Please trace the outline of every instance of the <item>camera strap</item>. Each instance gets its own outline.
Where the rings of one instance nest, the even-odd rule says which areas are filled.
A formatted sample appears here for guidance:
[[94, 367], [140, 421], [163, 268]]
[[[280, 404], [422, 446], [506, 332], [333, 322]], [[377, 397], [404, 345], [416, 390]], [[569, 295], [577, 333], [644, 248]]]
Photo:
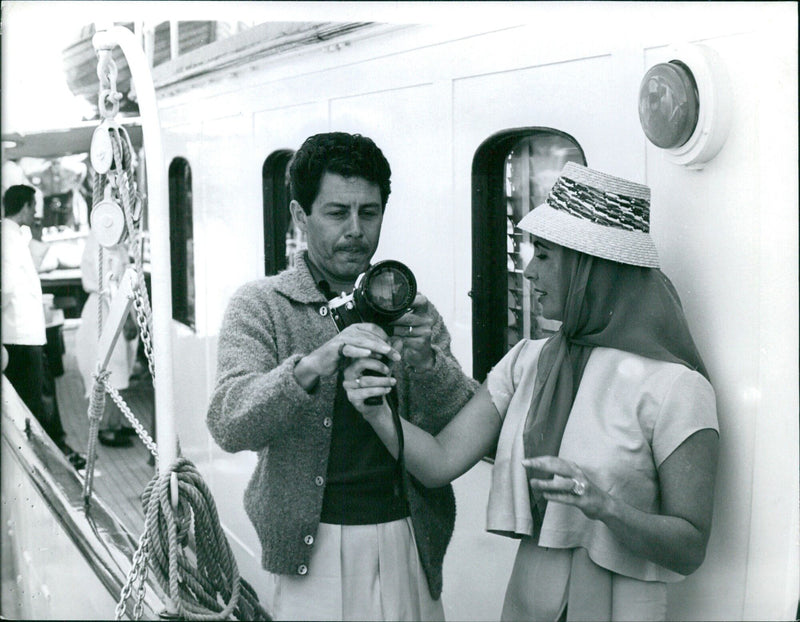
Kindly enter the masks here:
[[400, 488], [399, 493], [404, 502], [408, 505], [408, 499], [405, 475], [404, 444], [404, 436], [399, 413], [399, 405], [396, 391], [392, 390], [386, 397], [387, 403], [389, 405], [398, 440], [398, 456], [397, 461], [399, 482]]

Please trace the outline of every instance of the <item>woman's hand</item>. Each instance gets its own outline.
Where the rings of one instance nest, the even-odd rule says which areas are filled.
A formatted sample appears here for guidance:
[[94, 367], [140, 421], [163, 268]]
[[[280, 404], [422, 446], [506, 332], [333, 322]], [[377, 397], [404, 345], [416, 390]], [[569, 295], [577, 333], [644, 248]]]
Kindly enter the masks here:
[[523, 465], [555, 476], [554, 480], [530, 479], [531, 490], [543, 491], [546, 500], [576, 506], [589, 518], [602, 521], [621, 542], [635, 554], [680, 574], [687, 575], [695, 571], [704, 559], [711, 526], [718, 445], [718, 433], [712, 428], [697, 431], [684, 441], [658, 467], [660, 507], [657, 513], [643, 511], [597, 487], [575, 463], [552, 456], [546, 456], [522, 460]]
[[435, 363], [435, 355], [431, 345], [431, 340], [433, 320], [429, 311], [428, 299], [423, 294], [417, 294], [410, 311], [391, 324], [392, 332], [391, 344], [398, 351], [402, 353], [402, 357], [408, 365], [418, 371], [431, 369]]
[[347, 393], [348, 398], [354, 406], [367, 420], [389, 411], [385, 399], [381, 399], [380, 405], [370, 405], [365, 403], [366, 398], [379, 397], [384, 398], [396, 384], [396, 379], [391, 376], [391, 369], [379, 359], [370, 357], [355, 358], [344, 372], [343, 386]]
[[590, 519], [599, 519], [604, 513], [610, 499], [610, 495], [596, 486], [576, 463], [553, 456], [542, 456], [535, 458], [529, 458], [522, 461], [523, 466], [554, 475], [553, 479], [531, 478], [529, 483], [532, 490], [543, 492], [545, 500], [576, 506]]

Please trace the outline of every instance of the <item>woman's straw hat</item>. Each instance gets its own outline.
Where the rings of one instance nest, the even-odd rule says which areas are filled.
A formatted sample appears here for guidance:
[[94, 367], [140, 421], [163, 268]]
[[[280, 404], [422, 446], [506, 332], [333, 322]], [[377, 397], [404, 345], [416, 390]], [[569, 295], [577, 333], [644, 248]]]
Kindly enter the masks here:
[[544, 203], [538, 206], [521, 220], [517, 227], [536, 236], [568, 248], [602, 258], [622, 263], [651, 268], [659, 268], [658, 254], [649, 232], [650, 187], [587, 168], [568, 161]]

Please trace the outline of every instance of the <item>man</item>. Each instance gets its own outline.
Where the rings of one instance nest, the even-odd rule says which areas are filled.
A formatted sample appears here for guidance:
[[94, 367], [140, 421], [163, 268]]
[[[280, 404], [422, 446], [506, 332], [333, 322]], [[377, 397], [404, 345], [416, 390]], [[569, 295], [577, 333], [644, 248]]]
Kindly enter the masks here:
[[390, 167], [379, 148], [366, 136], [332, 133], [309, 137], [294, 156], [289, 168], [292, 219], [306, 235], [308, 250], [298, 253], [294, 267], [278, 275], [255, 281], [240, 288], [229, 303], [219, 337], [218, 376], [207, 419], [211, 433], [223, 449], [258, 451], [258, 465], [245, 493], [245, 508], [260, 538], [263, 567], [278, 576], [272, 615], [277, 619], [381, 619], [410, 620], [441, 619], [442, 560], [453, 529], [455, 504], [451, 486], [428, 490], [407, 478], [370, 427], [350, 404], [342, 387], [342, 369], [348, 357], [383, 355], [393, 367], [399, 415], [434, 433], [442, 428], [474, 392], [476, 383], [465, 375], [449, 350], [450, 337], [435, 307], [419, 294], [412, 310], [390, 327], [392, 338], [376, 324], [356, 323], [337, 333], [326, 302], [338, 293], [352, 291], [356, 277], [367, 268], [377, 247], [390, 187]]
[[41, 285], [29, 246], [29, 237], [25, 235], [22, 226], [31, 227], [34, 223], [36, 190], [27, 185], [12, 185], [3, 196], [4, 217], [2, 223], [2, 340], [8, 356], [8, 363], [4, 373], [28, 408], [75, 468], [82, 469], [85, 465], [85, 458], [74, 451], [66, 443], [53, 385], [49, 393], [50, 409], [46, 404], [43, 396], [47, 385], [53, 383], [44, 353], [46, 337]]

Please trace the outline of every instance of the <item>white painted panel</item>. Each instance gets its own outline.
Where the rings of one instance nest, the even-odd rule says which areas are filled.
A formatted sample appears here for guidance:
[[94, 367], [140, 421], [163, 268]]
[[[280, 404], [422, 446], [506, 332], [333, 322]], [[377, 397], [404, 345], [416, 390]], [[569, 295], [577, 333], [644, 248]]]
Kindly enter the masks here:
[[754, 451], [758, 461], [754, 466], [751, 532], [757, 536], [750, 539], [749, 568], [744, 618], [796, 617], [800, 577], [800, 484], [797, 475], [800, 471], [799, 420], [798, 319], [800, 315], [798, 299], [798, 130], [797, 13], [780, 25], [779, 36], [761, 35], [754, 44], [765, 53], [766, 62], [752, 68], [758, 75], [759, 109], [763, 119], [758, 130], [760, 222], [759, 354], [760, 358], [759, 391], [751, 397], [758, 402], [760, 416]]
[[197, 289], [205, 294], [204, 318], [198, 313], [198, 334], [217, 334], [229, 297], [243, 283], [263, 275], [263, 223], [261, 209], [262, 198], [260, 166], [252, 160], [253, 118], [248, 114], [237, 115], [205, 121], [202, 125], [202, 155], [198, 167], [193, 170], [196, 188], [201, 192], [198, 214], [202, 231], [196, 231], [195, 245], [199, 266], [203, 265], [205, 279], [198, 278]]
[[[661, 255], [663, 271], [675, 282], [699, 348], [704, 357], [717, 395], [721, 442], [713, 528], [706, 561], [698, 572], [670, 590], [670, 617], [677, 619], [785, 619], [797, 605], [797, 319], [797, 228], [796, 144], [790, 163], [778, 154], [786, 127], [797, 126], [796, 106], [785, 106], [793, 99], [791, 83], [774, 79], [774, 56], [756, 51], [767, 49], [756, 36], [742, 35], [705, 42], [725, 58], [735, 91], [733, 129], [721, 153], [701, 171], [689, 171], [668, 161], [661, 151], [649, 145], [647, 180], [652, 189], [652, 231]], [[648, 65], [663, 59], [661, 50], [648, 54]], [[775, 143], [766, 142], [760, 133], [769, 127]]]
[[455, 310], [453, 293], [451, 244], [458, 230], [454, 225], [463, 215], [465, 206], [454, 206], [451, 200], [451, 155], [449, 150], [448, 117], [447, 106], [441, 105], [442, 86], [423, 85], [338, 99], [331, 101], [331, 129], [360, 133], [373, 139], [389, 161], [392, 171], [392, 191], [387, 204], [379, 247], [374, 260], [395, 259], [406, 263], [417, 276], [419, 290], [432, 300], [448, 325], [452, 322]]
[[312, 135], [323, 132], [328, 131], [328, 117], [327, 106], [325, 102], [312, 103], [288, 106], [284, 108], [257, 110], [254, 114], [254, 128], [253, 132], [254, 148], [254, 164], [260, 167], [269, 155], [278, 150], [285, 149], [296, 151], [305, 139]]
[[208, 435], [205, 420], [209, 397], [209, 388], [215, 379], [207, 377], [207, 370], [204, 364], [206, 351], [205, 338], [198, 337], [192, 329], [177, 322], [173, 322], [173, 349], [175, 353], [173, 367], [173, 377], [176, 388], [174, 392], [176, 425], [180, 440], [182, 454], [189, 458], [198, 468], [202, 468], [207, 460], [207, 439]]
[[[16, 611], [4, 610], [5, 619], [13, 619], [14, 612], [20, 615], [18, 619], [41, 620], [113, 620], [116, 604], [115, 595], [111, 594], [55, 516], [51, 507], [7, 445], [3, 436], [2, 449], [2, 508], [0, 512], [4, 562], [10, 562], [8, 567], [3, 568], [3, 593], [3, 606], [13, 604]], [[4, 397], [4, 409], [17, 406], [18, 398], [15, 393], [12, 400]], [[14, 425], [5, 416], [2, 425]]]

